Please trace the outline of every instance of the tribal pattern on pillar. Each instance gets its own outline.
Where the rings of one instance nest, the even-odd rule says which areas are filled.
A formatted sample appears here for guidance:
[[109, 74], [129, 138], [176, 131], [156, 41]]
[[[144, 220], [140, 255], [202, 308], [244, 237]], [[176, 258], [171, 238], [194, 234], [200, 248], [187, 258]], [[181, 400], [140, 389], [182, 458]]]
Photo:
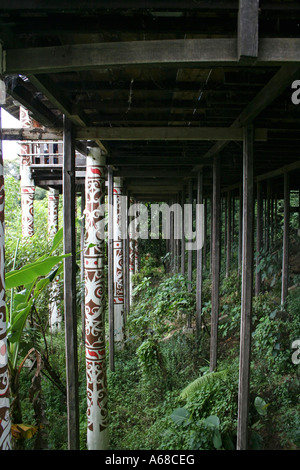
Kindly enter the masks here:
[[87, 157], [86, 174], [85, 245], [84, 257], [85, 277], [85, 336], [86, 358], [87, 388], [87, 399], [88, 403], [87, 414], [88, 419], [87, 442], [88, 450], [107, 450], [108, 441], [107, 385], [105, 347], [105, 303], [104, 242], [104, 237], [101, 231], [105, 217], [105, 212], [100, 210], [105, 201], [105, 157], [101, 155], [100, 149], [92, 149], [94, 154]]
[[[129, 279], [130, 299], [130, 304], [132, 304], [132, 296], [133, 284], [132, 277], [135, 272], [135, 240], [132, 233], [129, 233]], [[130, 199], [130, 205], [131, 207], [134, 203], [134, 199]]]
[[[22, 233], [23, 237], [31, 237], [34, 233], [34, 223], [33, 206], [35, 187], [31, 175], [31, 144], [28, 142], [22, 143], [20, 144], [21, 162], [20, 166], [21, 186], [21, 197], [22, 219]], [[21, 107], [20, 108], [20, 121], [23, 127], [31, 127], [31, 119], [27, 110]]]
[[48, 233], [50, 238], [54, 237], [58, 230], [58, 218], [59, 196], [59, 192], [57, 189], [49, 188], [48, 197]]
[[[50, 290], [49, 309], [49, 327], [52, 332], [56, 331], [61, 329], [62, 317], [61, 312], [58, 305], [59, 291], [59, 276], [56, 277], [51, 284]], [[59, 196], [59, 192], [57, 189], [49, 188], [48, 195], [48, 230], [49, 238], [52, 239], [58, 231], [58, 218]]]
[[[6, 325], [5, 287], [5, 277], [4, 264], [5, 260], [4, 239], [4, 200], [5, 196], [4, 191], [3, 162], [2, 156], [1, 139], [0, 142], [0, 450], [9, 450], [11, 447], [11, 427], [9, 409], [9, 388], [8, 365], [7, 348]], [[1, 127], [1, 119], [0, 121], [0, 129]]]
[[[134, 245], [134, 250], [135, 268], [135, 273], [139, 272], [140, 266], [139, 252], [138, 241], [138, 237], [136, 237]], [[136, 224], [135, 230], [136, 234], [138, 233], [137, 228], [137, 217], [135, 218]], [[138, 207], [138, 214], [139, 212], [139, 203], [136, 203]]]
[[122, 342], [124, 339], [124, 286], [123, 263], [123, 248], [122, 225], [121, 197], [123, 193], [122, 181], [121, 178], [114, 178], [113, 200], [114, 214], [114, 239], [113, 244], [114, 266], [114, 318], [115, 340], [117, 342]]

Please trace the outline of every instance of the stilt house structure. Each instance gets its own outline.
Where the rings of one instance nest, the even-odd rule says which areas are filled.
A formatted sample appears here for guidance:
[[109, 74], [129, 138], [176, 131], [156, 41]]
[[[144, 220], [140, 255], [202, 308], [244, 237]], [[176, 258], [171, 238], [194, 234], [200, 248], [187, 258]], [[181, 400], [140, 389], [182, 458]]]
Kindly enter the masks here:
[[[239, 268], [242, 281], [239, 400], [237, 449], [246, 449], [248, 444], [249, 380], [252, 296], [261, 290], [260, 272], [255, 273], [256, 254], [270, 238], [270, 221], [276, 212], [276, 201], [284, 201], [284, 215], [282, 273], [282, 304], [287, 296], [289, 272], [289, 237], [290, 191], [299, 191], [300, 160], [299, 155], [300, 89], [300, 3], [293, 0], [50, 0], [43, 3], [32, 0], [0, 0], [0, 77], [5, 86], [6, 98], [2, 98], [2, 107], [16, 117], [20, 118], [20, 106], [26, 110], [28, 118], [22, 129], [4, 129], [2, 139], [22, 142], [22, 169], [21, 178], [27, 227], [32, 230], [31, 208], [35, 185], [46, 188], [52, 201], [52, 227], [55, 231], [55, 214], [58, 195], [62, 198], [64, 211], [64, 251], [73, 255], [65, 259], [64, 308], [68, 402], [69, 449], [77, 449], [79, 445], [79, 411], [78, 400], [75, 261], [75, 199], [80, 195], [85, 216], [85, 245], [82, 258], [83, 275], [85, 280], [85, 306], [84, 310], [87, 382], [88, 449], [107, 449], [109, 445], [106, 384], [106, 367], [114, 368], [114, 343], [123, 339], [124, 323], [130, 302], [130, 278], [134, 270], [137, 245], [132, 239], [121, 240], [119, 213], [120, 195], [127, 195], [131, 203], [154, 202], [202, 202], [211, 218], [210, 244], [212, 279], [212, 300], [210, 366], [212, 371], [217, 369], [221, 222], [226, 210], [226, 270], [230, 273], [232, 233], [239, 242]], [[0, 448], [9, 448], [9, 408], [6, 353], [4, 231], [4, 190], [3, 165], [1, 160], [0, 207], [0, 300]], [[104, 282], [104, 243], [97, 230], [105, 215], [98, 210], [106, 197], [115, 209], [108, 214], [108, 283]], [[184, 259], [188, 259], [188, 273], [191, 274], [191, 257], [185, 249], [185, 239], [169, 240], [171, 253], [176, 253], [177, 269], [185, 270]], [[197, 327], [201, 329], [201, 297], [203, 248], [197, 252]], [[104, 328], [104, 285], [108, 287], [110, 324], [107, 333]], [[239, 225], [233, 229], [233, 207], [240, 207]], [[109, 354], [105, 355], [105, 334], [109, 335]]]

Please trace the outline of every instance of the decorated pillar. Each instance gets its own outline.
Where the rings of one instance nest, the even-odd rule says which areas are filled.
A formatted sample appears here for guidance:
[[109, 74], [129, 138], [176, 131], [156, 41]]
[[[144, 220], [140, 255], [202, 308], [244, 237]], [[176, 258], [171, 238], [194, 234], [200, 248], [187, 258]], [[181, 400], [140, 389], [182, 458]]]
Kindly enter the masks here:
[[[2, 143], [0, 139], [0, 450], [9, 450], [11, 447], [10, 435], [11, 437], [11, 426], [9, 410], [9, 389], [8, 366], [7, 348], [6, 325], [5, 289], [4, 252], [4, 183], [3, 170], [2, 147]], [[0, 131], [1, 129], [1, 113], [0, 115]]]
[[[54, 332], [61, 329], [62, 316], [59, 308], [57, 299], [59, 295], [59, 276], [57, 276], [51, 286], [49, 304], [49, 323], [50, 331]], [[59, 196], [59, 192], [57, 189], [49, 188], [48, 195], [48, 230], [49, 238], [52, 239], [58, 231], [58, 216]]]
[[114, 217], [114, 247], [113, 251], [114, 259], [113, 266], [114, 264], [114, 322], [115, 342], [121, 342], [124, 340], [124, 287], [123, 258], [124, 254], [123, 249], [124, 239], [123, 241], [122, 224], [124, 215], [122, 212], [122, 207], [121, 198], [123, 194], [123, 184], [121, 178], [115, 177], [114, 182], [113, 196], [114, 200], [113, 204], [114, 212], [113, 219]]
[[[138, 241], [138, 235], [135, 240], [134, 247], [135, 273], [139, 272], [140, 266], [139, 250]], [[135, 231], [137, 235], [138, 233], [138, 228], [136, 224]], [[135, 219], [137, 225], [137, 216]], [[138, 206], [139, 209], [139, 203], [136, 203]]]
[[107, 390], [105, 344], [105, 301], [104, 242], [103, 223], [105, 219], [104, 207], [105, 197], [105, 159], [99, 148], [91, 149], [86, 161], [86, 175], [85, 244], [84, 258], [85, 274], [85, 341], [87, 385], [87, 416], [88, 420], [87, 433], [87, 445], [89, 450], [107, 450], [109, 438], [108, 433]]
[[[135, 244], [136, 240], [133, 237], [133, 235], [130, 231], [129, 236], [129, 285], [130, 303], [131, 306], [132, 302], [132, 298], [133, 284], [132, 277], [135, 272]], [[134, 199], [130, 198], [130, 205], [134, 205]]]
[[59, 190], [53, 188], [49, 188], [48, 195], [48, 233], [50, 238], [54, 237], [58, 230], [58, 219], [59, 197]]
[[[21, 199], [22, 221], [22, 235], [24, 238], [33, 236], [34, 232], [34, 198], [35, 188], [31, 173], [31, 146], [30, 142], [22, 142], [20, 145], [21, 162], [20, 166], [21, 186]], [[32, 122], [28, 112], [24, 107], [20, 107], [20, 121], [23, 128], [31, 127]]]

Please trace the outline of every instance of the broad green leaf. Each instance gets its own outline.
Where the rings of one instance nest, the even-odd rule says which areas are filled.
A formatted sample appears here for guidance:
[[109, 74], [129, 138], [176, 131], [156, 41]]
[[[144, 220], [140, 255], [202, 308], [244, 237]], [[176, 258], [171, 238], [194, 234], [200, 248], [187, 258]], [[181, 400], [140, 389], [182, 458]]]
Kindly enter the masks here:
[[9, 342], [14, 343], [19, 342], [25, 323], [33, 305], [33, 300], [32, 298], [24, 308], [17, 312], [15, 312], [15, 316], [13, 321], [9, 328], [7, 333]]
[[264, 416], [268, 415], [267, 414], [267, 408], [269, 405], [260, 397], [256, 397], [254, 403], [256, 409], [259, 415]]
[[211, 426], [218, 428], [220, 424], [220, 421], [218, 417], [214, 415], [213, 415], [209, 416], [209, 417], [205, 419], [205, 423]]
[[196, 379], [185, 387], [182, 391], [179, 398], [186, 399], [195, 393], [200, 391], [201, 390], [202, 390], [211, 383], [215, 383], [219, 380], [222, 380], [227, 374], [227, 370], [223, 370], [215, 372], [211, 372], [200, 377]]
[[51, 254], [57, 250], [58, 246], [59, 246], [63, 239], [63, 228], [62, 228], [58, 230], [53, 239], [52, 246], [50, 250], [50, 254]]
[[221, 435], [218, 429], [217, 428], [214, 432], [213, 438], [213, 442], [214, 446], [216, 449], [220, 449], [222, 446], [222, 440]]
[[71, 254], [67, 254], [65, 255], [55, 256], [51, 256], [41, 261], [29, 264], [25, 266], [19, 270], [12, 271], [7, 274], [5, 279], [6, 285], [6, 289], [8, 289], [23, 285], [26, 285], [32, 282], [39, 277], [47, 275], [55, 265], [62, 261], [65, 257], [71, 256]]
[[51, 271], [46, 277], [39, 280], [36, 284], [36, 286], [34, 290], [34, 297], [37, 298], [37, 297], [49, 283], [51, 283], [60, 272], [62, 271], [63, 265], [60, 265], [59, 268], [57, 268]]
[[185, 425], [189, 424], [190, 420], [190, 415], [189, 411], [185, 408], [178, 408], [171, 414], [171, 418], [175, 424], [184, 425]]
[[19, 305], [26, 302], [27, 295], [26, 290], [24, 290], [18, 293], [15, 293], [13, 297], [13, 310], [15, 311], [19, 309]]

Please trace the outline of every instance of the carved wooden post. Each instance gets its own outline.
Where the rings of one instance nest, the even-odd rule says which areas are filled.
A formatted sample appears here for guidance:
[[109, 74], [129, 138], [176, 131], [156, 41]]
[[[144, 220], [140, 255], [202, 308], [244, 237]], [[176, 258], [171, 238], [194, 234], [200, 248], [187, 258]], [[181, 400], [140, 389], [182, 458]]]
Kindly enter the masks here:
[[[5, 289], [5, 241], [4, 218], [4, 203], [5, 199], [3, 169], [2, 146], [2, 142], [0, 138], [0, 450], [11, 450], [11, 432], [9, 392], [8, 360], [7, 353], [6, 320]], [[0, 132], [1, 130], [1, 106], [0, 108]]]
[[85, 343], [85, 293], [84, 282], [85, 278], [84, 263], [84, 249], [85, 227], [85, 190], [84, 185], [81, 191], [81, 216], [80, 239], [80, 270], [81, 292], [81, 310], [82, 332], [82, 339]]
[[114, 215], [113, 204], [114, 200], [113, 193], [113, 170], [111, 166], [107, 166], [108, 174], [108, 244], [107, 248], [108, 266], [108, 308], [109, 330], [109, 366], [111, 371], [115, 371], [114, 348], [114, 281], [114, 251], [113, 247], [114, 243]]
[[[22, 237], [31, 237], [34, 233], [34, 197], [35, 189], [34, 182], [31, 175], [31, 144], [22, 142], [20, 146], [21, 160], [20, 168], [21, 186], [21, 200], [22, 222]], [[20, 121], [23, 127], [32, 127], [32, 121], [27, 110], [20, 106]]]
[[101, 155], [101, 150], [98, 148], [90, 149], [86, 164], [86, 174], [85, 247], [84, 257], [85, 273], [85, 338], [86, 360], [87, 394], [87, 415], [88, 419], [87, 434], [87, 445], [89, 450], [106, 450], [108, 446], [108, 427], [107, 394], [106, 362], [105, 347], [105, 301], [104, 242], [104, 227], [105, 211], [104, 207], [105, 199], [105, 156]]
[[123, 252], [124, 243], [122, 229], [122, 217], [125, 217], [122, 213], [121, 197], [123, 194], [123, 186], [122, 179], [114, 177], [114, 188], [113, 193], [114, 201], [113, 205], [114, 209], [114, 322], [115, 342], [122, 342], [124, 339], [124, 285], [123, 264], [124, 250]]
[[[140, 268], [140, 261], [139, 250], [138, 235], [135, 240], [135, 251], [134, 255], [135, 261], [135, 273], [138, 273]], [[135, 221], [136, 225], [135, 230], [136, 235], [138, 232], [137, 227], [138, 223], [137, 221], [138, 217], [135, 217]], [[137, 201], [136, 203], [139, 208], [139, 204]]]
[[[130, 295], [130, 306], [132, 303], [132, 296], [133, 284], [132, 277], [135, 272], [135, 241], [132, 236], [134, 234], [130, 233], [129, 234], [129, 275]], [[134, 199], [130, 197], [130, 205], [134, 205]]]

